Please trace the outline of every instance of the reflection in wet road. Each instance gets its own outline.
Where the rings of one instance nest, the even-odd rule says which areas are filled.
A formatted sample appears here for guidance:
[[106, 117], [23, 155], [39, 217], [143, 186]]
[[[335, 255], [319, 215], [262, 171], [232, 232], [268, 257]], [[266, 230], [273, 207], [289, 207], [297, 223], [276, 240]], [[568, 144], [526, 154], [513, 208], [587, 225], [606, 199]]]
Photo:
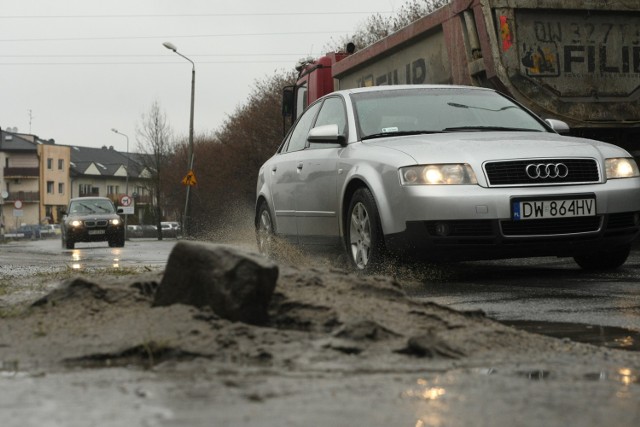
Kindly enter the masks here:
[[558, 338], [568, 338], [574, 341], [587, 343], [612, 348], [631, 351], [640, 351], [640, 331], [636, 331], [629, 329], [615, 327], [583, 324], [577, 323], [545, 322], [521, 320], [514, 321], [503, 321], [504, 324], [528, 331]]
[[69, 267], [75, 269], [102, 267], [121, 268], [146, 266], [151, 267], [163, 267], [166, 263], [170, 252], [177, 240], [137, 240], [135, 241], [128, 241], [124, 247], [120, 248], [111, 248], [105, 245], [97, 244], [77, 244], [76, 249], [72, 250], [64, 250], [62, 254], [70, 255], [70, 260], [66, 261]]
[[171, 251], [177, 240], [173, 239], [167, 239], [160, 241], [152, 239], [131, 240], [126, 242], [125, 247], [119, 248], [111, 248], [105, 242], [89, 243], [78, 243], [73, 250], [62, 249], [59, 239], [14, 242], [0, 246], [0, 253], [5, 264], [10, 264], [18, 270], [21, 265], [33, 269], [33, 273], [54, 270], [70, 269], [79, 270], [99, 268], [131, 268], [144, 267], [155, 269], [164, 267]]

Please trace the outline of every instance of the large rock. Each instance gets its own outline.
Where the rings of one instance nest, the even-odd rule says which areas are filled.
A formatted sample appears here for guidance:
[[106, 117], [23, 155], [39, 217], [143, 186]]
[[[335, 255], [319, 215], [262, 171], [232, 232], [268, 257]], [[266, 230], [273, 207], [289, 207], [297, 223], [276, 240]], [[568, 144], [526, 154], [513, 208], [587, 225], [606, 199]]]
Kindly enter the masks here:
[[230, 246], [182, 241], [176, 244], [169, 257], [164, 276], [157, 290], [153, 306], [165, 306], [178, 303], [202, 307], [208, 306], [219, 316], [226, 319], [254, 324], [264, 324], [267, 320], [267, 311], [278, 277], [278, 269], [277, 265], [259, 255], [240, 251]]

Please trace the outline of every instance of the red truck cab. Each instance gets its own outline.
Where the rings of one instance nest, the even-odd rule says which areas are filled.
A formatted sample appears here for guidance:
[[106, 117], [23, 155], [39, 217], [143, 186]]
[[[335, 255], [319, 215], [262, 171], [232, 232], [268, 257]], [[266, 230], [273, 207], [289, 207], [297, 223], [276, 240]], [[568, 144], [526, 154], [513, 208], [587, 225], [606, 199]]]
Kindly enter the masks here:
[[355, 51], [355, 45], [348, 43], [346, 52], [331, 52], [317, 59], [309, 58], [299, 61], [295, 68], [299, 73], [295, 86], [289, 86], [284, 88], [283, 102], [283, 116], [292, 118], [294, 120], [301, 114], [308, 105], [323, 96], [334, 91], [334, 82], [332, 72], [332, 66], [351, 54]]

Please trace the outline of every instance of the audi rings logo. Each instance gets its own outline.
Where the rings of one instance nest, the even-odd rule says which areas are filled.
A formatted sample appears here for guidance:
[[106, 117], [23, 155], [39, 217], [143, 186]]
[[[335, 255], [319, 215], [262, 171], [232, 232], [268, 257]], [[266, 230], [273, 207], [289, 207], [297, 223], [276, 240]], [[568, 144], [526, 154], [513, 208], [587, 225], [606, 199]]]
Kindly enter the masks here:
[[533, 164], [533, 163], [526, 166], [526, 173], [529, 178], [534, 179], [548, 179], [565, 178], [568, 176], [569, 170], [567, 166], [563, 163]]

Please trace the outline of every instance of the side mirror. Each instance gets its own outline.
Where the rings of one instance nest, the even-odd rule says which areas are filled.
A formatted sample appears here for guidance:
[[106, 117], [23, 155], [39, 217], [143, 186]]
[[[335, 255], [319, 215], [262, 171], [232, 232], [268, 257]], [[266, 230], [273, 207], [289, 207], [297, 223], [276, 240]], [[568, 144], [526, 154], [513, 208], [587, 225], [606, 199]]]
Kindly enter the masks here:
[[283, 88], [282, 103], [282, 113], [283, 117], [289, 118], [293, 118], [294, 108], [294, 103], [295, 99], [294, 95], [295, 91], [295, 86], [287, 86]]
[[122, 207], [118, 207], [116, 211], [118, 215], [119, 214], [124, 214], [124, 209]]
[[345, 144], [346, 140], [345, 136], [340, 134], [339, 133], [337, 124], [330, 124], [316, 127], [310, 130], [307, 138], [309, 142], [314, 143], [337, 143], [343, 145]]
[[560, 134], [568, 134], [570, 133], [570, 129], [567, 123], [563, 121], [554, 119], [545, 119], [545, 122], [555, 131]]

